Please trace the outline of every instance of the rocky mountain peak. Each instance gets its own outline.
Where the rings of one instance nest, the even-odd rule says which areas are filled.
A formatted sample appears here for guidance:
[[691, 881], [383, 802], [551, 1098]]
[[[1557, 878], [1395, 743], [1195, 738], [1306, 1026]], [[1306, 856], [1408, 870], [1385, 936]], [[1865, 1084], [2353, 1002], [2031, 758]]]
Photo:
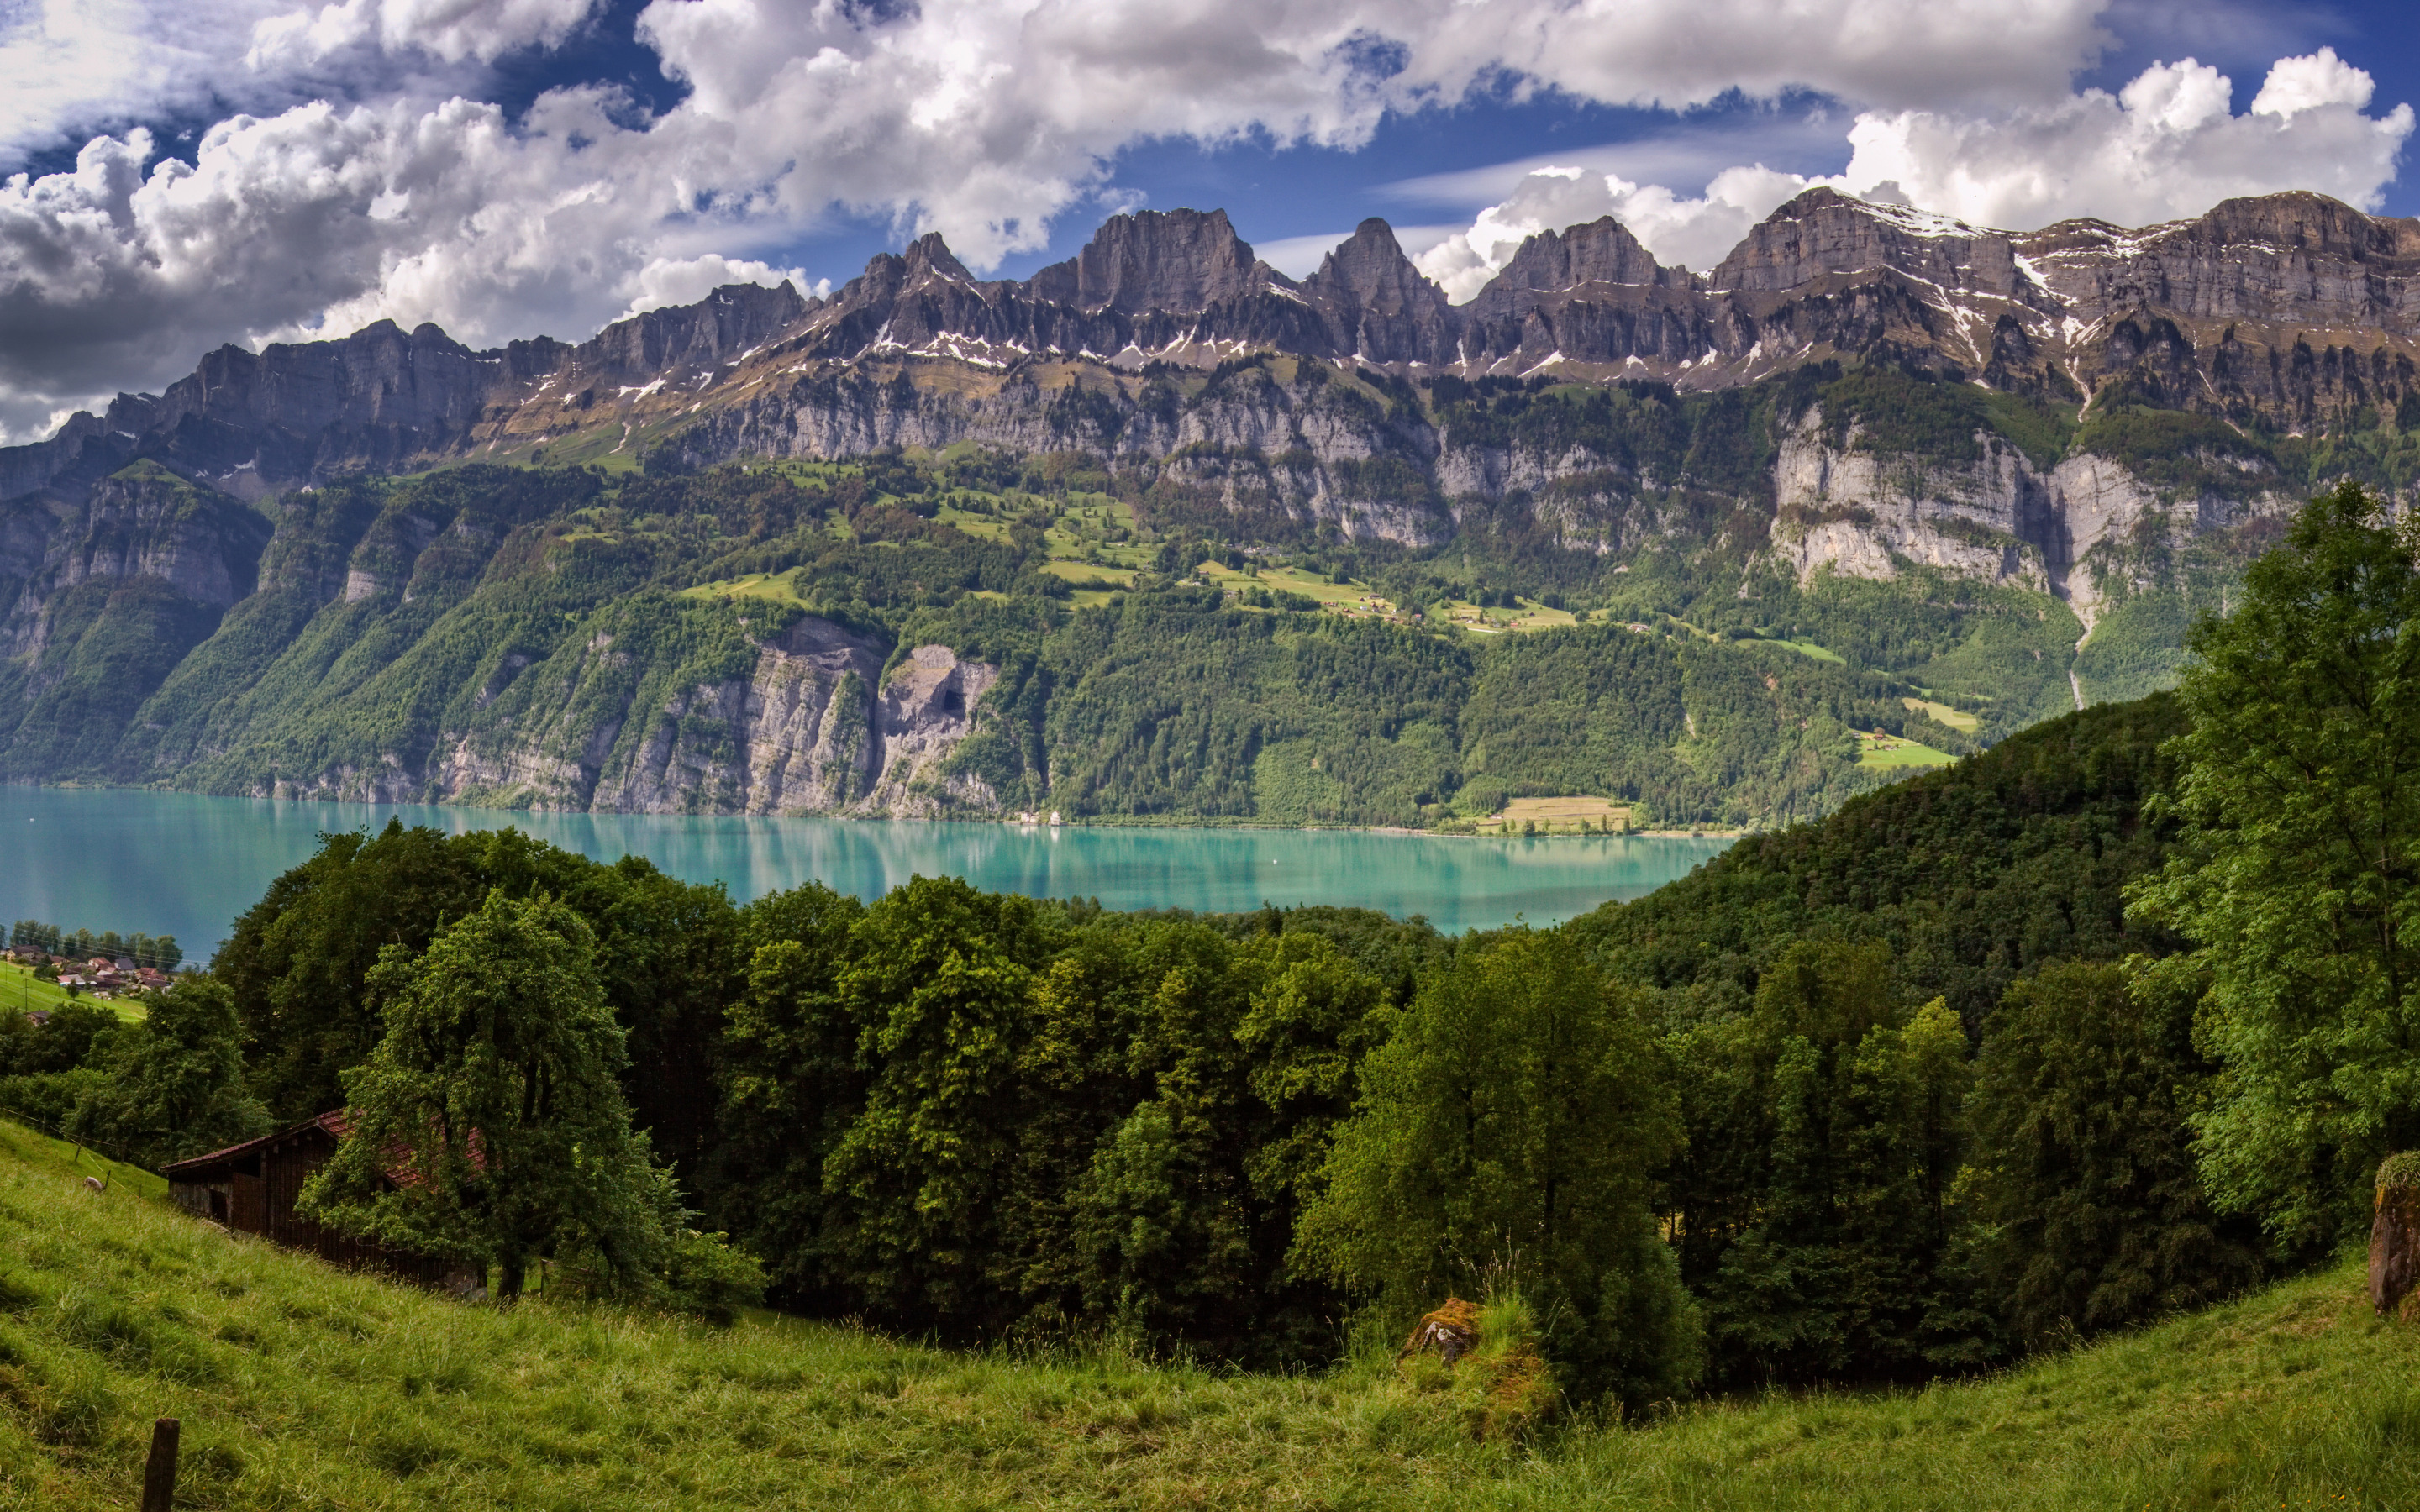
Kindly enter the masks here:
[[1305, 294], [1324, 293], [1389, 314], [1432, 305], [1442, 308], [1446, 302], [1442, 290], [1418, 270], [1402, 250], [1388, 221], [1373, 217], [1364, 220], [1352, 236], [1326, 254], [1319, 270], [1300, 285]]
[[[950, 444], [957, 399], [916, 399], [916, 412], [865, 416], [810, 443], [795, 426], [795, 387], [848, 379], [861, 359], [967, 365], [967, 377], [1030, 389], [1029, 363], [1074, 362], [1131, 373], [1157, 363], [1203, 367], [1254, 350], [1433, 373], [1654, 380], [1699, 391], [1750, 384], [1807, 362], [1869, 361], [1969, 380], [2070, 408], [2115, 386], [2153, 402], [2312, 428], [2364, 412], [2392, 417], [2420, 388], [2420, 222], [2375, 217], [2319, 194], [2288, 193], [2230, 200], [2197, 217], [2139, 229], [2077, 219], [2020, 235], [1817, 187], [1779, 208], [1702, 279], [1661, 264], [1613, 218], [1532, 236], [1474, 301], [1458, 308], [1409, 260], [1385, 220], [1367, 219], [1299, 284], [1260, 261], [1222, 211], [1145, 211], [1110, 218], [1077, 255], [1023, 282], [977, 280], [937, 233], [880, 255], [831, 300], [807, 301], [793, 286], [724, 285], [699, 301], [618, 319], [577, 347], [544, 336], [474, 352], [427, 323], [409, 332], [384, 319], [337, 340], [213, 350], [161, 395], [120, 394], [101, 418], [80, 413], [46, 441], [0, 450], [0, 498], [83, 499], [101, 479], [140, 456], [247, 499], [346, 470], [415, 467], [471, 455], [528, 458], [561, 437], [614, 426], [613, 446], [644, 424], [700, 437], [699, 459], [803, 448], [830, 455], [889, 443]], [[1061, 448], [1108, 444], [1049, 430], [1054, 421], [983, 432], [987, 444]], [[772, 419], [722, 423], [753, 405]]]
[[1320, 311], [1333, 353], [1381, 363], [1436, 363], [1451, 360], [1455, 321], [1443, 290], [1419, 270], [1404, 253], [1387, 221], [1373, 217], [1362, 222], [1352, 237], [1328, 253], [1318, 270], [1299, 285], [1302, 295]]
[[928, 277], [972, 285], [978, 282], [948, 247], [940, 232], [930, 232], [920, 238], [908, 248], [905, 255], [907, 277], [910, 283]]
[[2040, 301], [2043, 291], [2017, 267], [2012, 239], [2005, 232], [1972, 226], [1949, 217], [1898, 205], [1878, 204], [1822, 185], [1803, 192], [1756, 226], [1713, 270], [1709, 282], [1714, 290], [1779, 294], [1824, 277], [1892, 270], [1947, 290]]
[[2324, 194], [2300, 191], [2225, 200], [2199, 218], [2174, 224], [2173, 235], [2226, 245], [2251, 244], [2300, 252], [2311, 256], [2371, 264], [2390, 272], [2408, 273], [2420, 256], [2420, 221], [2406, 218], [2374, 217]]
[[1219, 301], [1243, 297], [1274, 281], [1289, 287], [1292, 283], [1261, 263], [1233, 229], [1225, 212], [1179, 209], [1165, 212], [1148, 210], [1112, 216], [1073, 259], [1040, 270], [1025, 285], [1030, 296], [1093, 311], [1111, 309], [1128, 316], [1157, 310], [1173, 315], [1194, 315]]
[[669, 369], [710, 367], [765, 341], [807, 312], [808, 302], [787, 280], [772, 289], [752, 284], [722, 285], [696, 304], [652, 309], [610, 325], [573, 351], [574, 363], [598, 377], [620, 379], [651, 377]]
[[2294, 192], [2226, 200], [2201, 216], [2133, 231], [2093, 219], [2064, 222], [2012, 239], [2021, 252], [2043, 270], [2044, 280], [2063, 300], [2088, 306], [2153, 305], [2196, 319], [2382, 327], [2404, 335], [2420, 332], [2420, 221], [2371, 216], [2322, 194]]
[[1467, 309], [1482, 319], [1519, 312], [1536, 302], [1536, 296], [1559, 293], [1590, 285], [1688, 287], [1690, 281], [1685, 270], [1660, 265], [1632, 233], [1610, 216], [1559, 232], [1548, 230], [1527, 239], [1499, 273], [1473, 300]]

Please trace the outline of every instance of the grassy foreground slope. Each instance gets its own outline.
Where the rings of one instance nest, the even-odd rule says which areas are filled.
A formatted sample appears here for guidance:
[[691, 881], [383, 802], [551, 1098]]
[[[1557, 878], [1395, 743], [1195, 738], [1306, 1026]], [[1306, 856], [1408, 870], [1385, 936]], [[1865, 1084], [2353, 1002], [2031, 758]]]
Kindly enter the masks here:
[[1575, 1427], [1522, 1450], [1471, 1442], [1438, 1398], [1417, 1396], [1373, 1361], [1316, 1378], [1216, 1375], [1113, 1355], [965, 1355], [765, 1315], [729, 1329], [535, 1302], [511, 1312], [458, 1304], [216, 1233], [132, 1184], [94, 1199], [61, 1146], [0, 1123], [0, 1509], [132, 1506], [151, 1417], [179, 1416], [185, 1445], [178, 1505], [265, 1508], [1059, 1507], [1930, 1507], [2413, 1506], [2420, 1492], [2420, 1328], [2371, 1319], [2352, 1265], [1985, 1381], [1889, 1395], [1822, 1395], [1688, 1408], [1643, 1428]]

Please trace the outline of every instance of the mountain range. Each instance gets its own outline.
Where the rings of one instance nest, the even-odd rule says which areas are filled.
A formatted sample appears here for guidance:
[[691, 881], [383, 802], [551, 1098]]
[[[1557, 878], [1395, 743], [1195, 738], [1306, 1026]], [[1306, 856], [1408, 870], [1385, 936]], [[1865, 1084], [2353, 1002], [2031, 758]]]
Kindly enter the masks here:
[[[142, 455], [247, 494], [359, 467], [393, 468], [466, 455], [494, 455], [616, 424], [640, 432], [694, 425], [704, 454], [767, 436], [784, 408], [799, 412], [788, 440], [805, 455], [844, 455], [978, 416], [929, 413], [935, 406], [884, 407], [863, 436], [826, 422], [819, 379], [919, 358], [994, 376], [993, 385], [957, 386], [966, 401], [1081, 386], [1074, 369], [1134, 378], [1161, 363], [1202, 369], [1256, 350], [1321, 359], [1402, 374], [1665, 381], [1687, 390], [1729, 389], [1830, 357], [1875, 360], [2072, 406], [2116, 391], [2137, 402], [2297, 431], [2397, 408], [2413, 384], [2420, 344], [2420, 222], [2373, 217], [2310, 193], [2229, 200], [2199, 218], [2134, 230], [2082, 219], [2026, 233], [1999, 232], [1816, 188], [1779, 208], [1706, 275], [1662, 265], [1612, 218], [1532, 237], [1472, 301], [1457, 307], [1404, 256], [1385, 221], [1368, 220], [1300, 282], [1260, 262], [1220, 211], [1145, 211], [1111, 218], [1076, 257], [1021, 281], [978, 281], [934, 234], [882, 256], [829, 299], [805, 299], [792, 286], [726, 285], [698, 304], [638, 314], [575, 346], [545, 337], [473, 351], [427, 324], [407, 332], [383, 320], [339, 341], [220, 348], [162, 395], [121, 394], [101, 417], [79, 412], [46, 442], [0, 450], [0, 498], [88, 483]], [[1168, 439], [1144, 430], [1125, 450]]]
[[[393, 779], [224, 761], [244, 739], [223, 717], [201, 745], [168, 759], [117, 730], [160, 730], [187, 654], [224, 644], [239, 607], [274, 595], [285, 608], [261, 673], [329, 608], [401, 595], [436, 553], [477, 551], [448, 570], [489, 582], [514, 532], [540, 523], [473, 501], [400, 519], [319, 499], [331, 483], [491, 464], [593, 476], [690, 477], [726, 465], [988, 456], [1079, 467], [1145, 533], [1252, 548], [1313, 543], [1372, 563], [1464, 563], [1419, 591], [1478, 590], [1472, 546], [1534, 593], [1579, 575], [1609, 614], [1641, 555], [1686, 549], [1690, 585], [1652, 607], [1708, 628], [1731, 573], [1738, 602], [1865, 581], [1939, 600], [1941, 581], [2010, 592], [2089, 638], [2122, 621], [2123, 672], [2058, 667], [2081, 703], [2095, 674], [2115, 693], [2158, 684], [2177, 660], [2181, 625], [2313, 481], [2348, 472], [2399, 494], [2420, 462], [2420, 227], [2304, 193], [2231, 200], [2195, 219], [2133, 230], [2087, 220], [2009, 233], [1815, 188], [1782, 207], [1706, 273], [1663, 265], [1613, 219], [1533, 236], [1473, 301], [1455, 306], [1373, 219], [1298, 281], [1260, 261], [1220, 211], [1143, 211], [1109, 220], [1076, 257], [1019, 281], [976, 279], [936, 234], [884, 256], [826, 300], [747, 284], [618, 321], [579, 346], [543, 337], [486, 350], [383, 321], [338, 340], [217, 349], [161, 394], [126, 394], [38, 443], [0, 450], [0, 776], [168, 782], [222, 759], [209, 785], [237, 791], [530, 799], [524, 783], [441, 779], [442, 739], [392, 753]], [[611, 807], [767, 807], [691, 782], [603, 792], [594, 772], [540, 798]], [[845, 656], [860, 681], [892, 676], [901, 607], [871, 601]], [[869, 725], [859, 778], [772, 808], [841, 809], [889, 790]], [[118, 716], [101, 741], [55, 695], [97, 681]], [[128, 638], [163, 647], [112, 673], [70, 674]], [[1916, 693], [1941, 683], [1876, 653]]]

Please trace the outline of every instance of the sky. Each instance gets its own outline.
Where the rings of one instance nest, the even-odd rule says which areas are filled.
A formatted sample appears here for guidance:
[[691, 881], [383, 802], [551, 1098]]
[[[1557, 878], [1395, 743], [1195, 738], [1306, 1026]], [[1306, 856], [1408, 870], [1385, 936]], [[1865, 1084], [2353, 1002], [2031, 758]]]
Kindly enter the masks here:
[[119, 391], [159, 391], [213, 347], [339, 336], [380, 318], [435, 323], [475, 347], [542, 333], [581, 340], [608, 321], [742, 280], [828, 291], [918, 234], [938, 230], [980, 275], [1018, 277], [1073, 253], [1107, 215], [1136, 208], [1221, 208], [1272, 264], [1299, 277], [1365, 216], [1380, 215], [1452, 300], [1470, 299], [1529, 234], [1614, 214], [1665, 261], [1707, 270], [1756, 222], [1813, 182], [2015, 230], [2083, 214], [2135, 225], [2195, 214], [2233, 194], [2314, 189], [2380, 214], [2420, 214], [2420, 180], [2401, 173], [2420, 97], [2420, 33], [2402, 0], [2302, 6], [2224, 0], [0, 0], [0, 445], [35, 440]]

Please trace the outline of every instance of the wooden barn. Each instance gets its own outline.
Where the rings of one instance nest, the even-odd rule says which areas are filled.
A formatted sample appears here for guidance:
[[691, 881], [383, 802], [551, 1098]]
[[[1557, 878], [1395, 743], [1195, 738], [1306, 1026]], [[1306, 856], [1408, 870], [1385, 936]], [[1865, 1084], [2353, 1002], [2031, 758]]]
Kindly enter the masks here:
[[304, 1181], [332, 1156], [350, 1124], [340, 1110], [232, 1147], [168, 1165], [163, 1169], [173, 1200], [189, 1211], [239, 1232], [259, 1235], [283, 1246], [313, 1253], [340, 1265], [380, 1270], [425, 1285], [454, 1290], [474, 1289], [484, 1282], [458, 1261], [396, 1251], [323, 1227], [294, 1211]]

